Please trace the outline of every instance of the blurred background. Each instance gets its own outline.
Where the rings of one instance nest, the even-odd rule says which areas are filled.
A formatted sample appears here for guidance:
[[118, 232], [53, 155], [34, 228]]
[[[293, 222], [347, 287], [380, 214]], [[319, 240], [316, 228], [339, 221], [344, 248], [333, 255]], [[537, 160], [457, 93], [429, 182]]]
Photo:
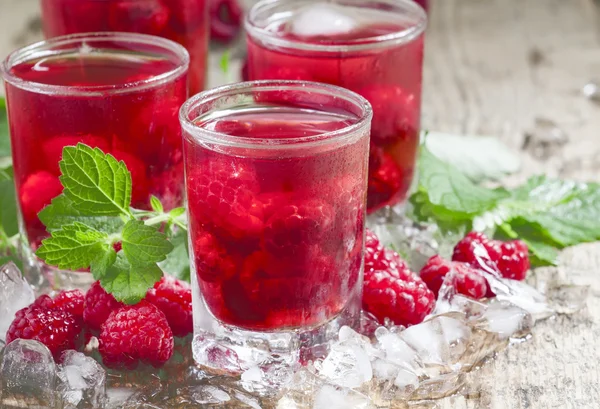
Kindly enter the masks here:
[[[430, 21], [426, 37], [423, 110], [423, 129], [459, 134], [497, 136], [513, 149], [522, 151], [528, 159], [529, 173], [542, 171], [568, 178], [597, 179], [600, 174], [600, 145], [598, 141], [600, 126], [600, 37], [600, 0], [429, 0]], [[215, 23], [209, 58], [208, 86], [239, 80], [244, 53], [243, 34], [239, 28], [243, 12], [254, 0], [215, 0], [210, 15]], [[4, 59], [12, 49], [42, 39], [39, 0], [0, 0], [0, 58]], [[228, 54], [228, 73], [223, 72], [224, 51]]]

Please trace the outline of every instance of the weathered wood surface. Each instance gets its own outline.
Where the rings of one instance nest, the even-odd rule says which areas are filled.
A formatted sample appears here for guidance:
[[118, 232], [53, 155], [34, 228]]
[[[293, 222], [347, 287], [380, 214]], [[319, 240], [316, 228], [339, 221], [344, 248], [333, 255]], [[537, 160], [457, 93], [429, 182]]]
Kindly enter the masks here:
[[[424, 88], [424, 127], [437, 131], [498, 136], [514, 149], [523, 151], [524, 168], [514, 181], [542, 172], [583, 180], [600, 180], [600, 104], [583, 97], [582, 87], [592, 79], [600, 80], [600, 14], [590, 0], [437, 0], [433, 5], [427, 41]], [[433, 404], [440, 409], [501, 409], [600, 408], [600, 244], [589, 244], [566, 250], [561, 258], [568, 280], [591, 285], [591, 293], [585, 310], [573, 317], [561, 317], [539, 324], [529, 342], [509, 348], [475, 374], [468, 397], [455, 397]], [[0, 59], [17, 46], [41, 38], [37, 0], [0, 0]], [[211, 56], [211, 86], [224, 81], [218, 70], [218, 54]], [[563, 145], [539, 144], [539, 136], [553, 131]]]

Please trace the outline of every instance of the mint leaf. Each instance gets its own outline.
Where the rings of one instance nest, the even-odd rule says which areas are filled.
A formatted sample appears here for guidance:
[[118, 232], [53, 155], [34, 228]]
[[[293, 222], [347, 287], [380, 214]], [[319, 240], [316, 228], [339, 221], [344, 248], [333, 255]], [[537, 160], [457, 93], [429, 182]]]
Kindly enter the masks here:
[[186, 210], [184, 207], [178, 207], [180, 208], [175, 208], [170, 211], [169, 214], [172, 218], [176, 218], [185, 214]]
[[88, 216], [83, 212], [75, 208], [72, 201], [68, 197], [63, 194], [53, 199], [50, 205], [46, 206], [38, 215], [47, 230], [51, 232], [62, 228], [62, 226], [78, 222], [82, 223], [97, 230], [111, 234], [120, 231], [124, 224], [123, 220], [119, 217], [111, 216]]
[[63, 150], [63, 155], [60, 164], [62, 175], [60, 179], [65, 189], [64, 193], [72, 202], [75, 209], [89, 216], [117, 216], [121, 214], [130, 215], [129, 204], [130, 206], [132, 185], [131, 176], [124, 163], [117, 161], [112, 155], [106, 155], [98, 148], [94, 149], [81, 143], [74, 147], [67, 146]]
[[109, 241], [109, 236], [106, 234], [76, 221], [75, 223], [65, 226], [60, 230], [53, 232], [51, 237], [42, 241], [42, 246], [37, 250], [36, 255], [49, 264], [64, 269], [76, 270], [89, 267], [92, 262], [96, 259], [104, 256], [107, 252], [114, 251]]
[[219, 62], [220, 68], [223, 73], [228, 74], [229, 70], [230, 54], [230, 50], [225, 50], [227, 51], [224, 51], [221, 57]]
[[11, 155], [10, 139], [5, 99], [2, 97], [0, 97], [0, 158], [5, 157], [10, 157]]
[[163, 213], [165, 211], [161, 202], [156, 196], [152, 195], [150, 199], [151, 206], [154, 211], [159, 213]]
[[426, 147], [431, 153], [444, 162], [452, 164], [472, 181], [479, 182], [486, 180], [499, 180], [506, 175], [517, 172], [520, 167], [520, 158], [498, 139], [494, 137], [466, 136], [434, 132], [428, 132], [425, 142]]
[[159, 264], [160, 268], [165, 272], [178, 278], [178, 279], [190, 282], [190, 266], [188, 250], [187, 232], [181, 229], [169, 240], [175, 248], [167, 256], [165, 260]]
[[493, 190], [478, 186], [452, 165], [441, 161], [432, 154], [426, 147], [422, 145], [418, 167], [419, 171], [419, 192], [427, 197], [427, 201], [431, 206], [428, 212], [449, 219], [458, 217], [467, 218], [493, 208], [499, 200], [508, 196], [504, 190]]
[[117, 300], [130, 305], [136, 304], [144, 298], [148, 290], [154, 286], [154, 284], [162, 278], [163, 274], [161, 270], [156, 264], [152, 265], [136, 266], [130, 264], [122, 251], [117, 256], [116, 261], [107, 271], [105, 275], [100, 279], [100, 283], [105, 290], [113, 295]]
[[100, 254], [96, 257], [90, 262], [90, 270], [95, 280], [100, 280], [106, 273], [111, 266], [116, 262], [117, 254], [114, 249], [115, 248], [110, 248], [109, 250]]
[[143, 221], [131, 220], [124, 226], [122, 234], [122, 247], [124, 254], [131, 265], [138, 266], [144, 266], [163, 261], [169, 253], [173, 250], [173, 246], [164, 234], [158, 231], [155, 227], [145, 225]]
[[9, 179], [2, 180], [4, 176], [0, 175], [0, 227], [4, 232], [6, 236], [12, 236], [17, 234], [19, 230], [18, 227], [17, 208], [15, 187], [13, 181]]

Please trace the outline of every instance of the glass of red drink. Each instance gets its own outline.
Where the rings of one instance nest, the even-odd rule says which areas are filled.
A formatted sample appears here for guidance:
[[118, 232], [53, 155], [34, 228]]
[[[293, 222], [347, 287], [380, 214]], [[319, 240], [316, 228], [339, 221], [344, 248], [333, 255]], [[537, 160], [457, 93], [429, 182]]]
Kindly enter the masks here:
[[371, 133], [368, 198], [368, 211], [372, 212], [385, 206], [394, 205], [404, 200], [412, 182], [419, 138], [423, 49], [423, 35], [427, 20], [426, 13], [418, 4], [410, 0], [337, 0], [326, 2], [315, 0], [265, 0], [256, 4], [251, 10], [246, 20], [249, 78], [253, 80], [274, 79], [285, 79], [315, 81], [338, 85], [361, 94], [372, 104], [374, 114]]
[[46, 38], [77, 33], [110, 31], [115, 32], [132, 32], [160, 36], [174, 41], [184, 46], [190, 54], [189, 85], [191, 94], [204, 90], [205, 82], [209, 35], [208, 0], [41, 0], [43, 28]]
[[196, 362], [210, 368], [239, 372], [275, 353], [294, 363], [300, 350], [311, 354], [316, 343], [324, 344], [341, 324], [354, 325], [360, 306], [368, 160], [368, 140], [372, 108], [365, 99], [352, 92], [332, 85], [295, 81], [258, 81], [221, 87], [195, 96], [182, 107], [180, 118], [183, 127], [191, 253], [193, 270], [195, 336], [193, 349]]
[[94, 33], [59, 37], [34, 44], [13, 52], [2, 64], [0, 69], [5, 82], [15, 181], [18, 197], [21, 232], [27, 243], [26, 250], [33, 267], [43, 266], [32, 254], [48, 235], [37, 214], [62, 192], [59, 164], [64, 146], [82, 143], [98, 148], [125, 162], [132, 175], [132, 206], [144, 209], [149, 207], [150, 196], [154, 195], [161, 199], [166, 208], [181, 206], [183, 202], [183, 156], [178, 111], [187, 97], [187, 74], [189, 59], [187, 51], [180, 45], [169, 40], [147, 35], [123, 33]]

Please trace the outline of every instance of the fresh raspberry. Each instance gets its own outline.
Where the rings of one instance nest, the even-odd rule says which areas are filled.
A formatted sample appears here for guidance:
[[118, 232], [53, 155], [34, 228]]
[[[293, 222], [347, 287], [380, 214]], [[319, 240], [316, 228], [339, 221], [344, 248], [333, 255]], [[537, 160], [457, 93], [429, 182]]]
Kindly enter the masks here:
[[83, 135], [65, 135], [52, 138], [42, 143], [42, 149], [44, 153], [44, 158], [47, 170], [57, 175], [60, 175], [60, 170], [59, 163], [62, 158], [62, 153], [65, 146], [76, 146], [79, 142], [94, 148], [100, 148], [104, 153], [108, 153], [111, 145], [102, 137], [89, 134], [85, 134]]
[[501, 256], [497, 262], [497, 266], [503, 277], [516, 280], [524, 280], [530, 267], [529, 253], [527, 245], [523, 242], [519, 240], [507, 242], [501, 244], [500, 247]]
[[485, 297], [488, 291], [488, 284], [481, 272], [467, 263], [447, 261], [437, 254], [429, 259], [425, 266], [421, 270], [420, 274], [421, 278], [427, 285], [432, 292], [437, 296], [440, 289], [448, 272], [453, 270], [456, 274], [452, 284], [458, 293], [462, 294], [475, 299], [480, 299]]
[[99, 351], [106, 366], [112, 368], [124, 367], [133, 370], [140, 362], [149, 364], [158, 367], [167, 362], [173, 354], [174, 344], [173, 333], [163, 312], [147, 301], [143, 301], [133, 306], [125, 306], [112, 312], [103, 325], [99, 338]]
[[83, 315], [85, 323], [93, 330], [99, 331], [102, 325], [106, 320], [112, 311], [125, 305], [116, 300], [112, 295], [107, 293], [101, 286], [99, 281], [96, 281], [87, 292], [85, 298], [85, 305]]
[[391, 155], [385, 152], [381, 151], [379, 156], [370, 155], [368, 191], [367, 195], [369, 211], [375, 210], [385, 205], [404, 192], [408, 188], [407, 175], [404, 175], [402, 170]]
[[529, 255], [527, 245], [523, 242], [519, 240], [504, 242], [490, 239], [482, 233], [476, 232], [471, 232], [455, 246], [452, 261], [461, 261], [466, 262], [476, 267], [480, 267], [483, 262], [489, 268], [499, 271], [503, 277], [517, 280], [521, 280], [525, 279], [526, 274], [530, 267]]
[[53, 309], [54, 305], [54, 302], [52, 298], [48, 295], [45, 294], [40, 296], [28, 307], [36, 307], [44, 309]]
[[41, 171], [30, 175], [19, 189], [19, 193], [21, 209], [26, 222], [38, 221], [37, 215], [42, 209], [51, 203], [52, 199], [62, 194], [63, 188], [57, 176], [45, 171]]
[[47, 346], [55, 358], [59, 358], [62, 352], [69, 349], [78, 349], [82, 327], [80, 321], [70, 313], [66, 311], [45, 308], [34, 303], [32, 306], [19, 310], [16, 315], [6, 335], [6, 342], [7, 344], [16, 339], [29, 339], [36, 340]]
[[487, 238], [483, 233], [477, 232], [470, 232], [455, 246], [452, 258], [453, 261], [458, 261], [465, 262], [477, 267], [484, 263], [493, 269], [500, 256], [499, 242]]
[[215, 236], [207, 232], [200, 232], [194, 242], [194, 253], [196, 264], [196, 268], [199, 280], [209, 282], [223, 281], [232, 277], [236, 272], [236, 266], [235, 262], [219, 242]]
[[127, 168], [131, 174], [132, 184], [132, 195], [131, 202], [134, 207], [143, 207], [147, 206], [149, 194], [149, 183], [146, 171], [147, 167], [142, 160], [127, 152], [116, 150], [114, 150], [110, 153], [119, 161], [123, 161]]
[[215, 227], [221, 234], [238, 239], [258, 236], [263, 230], [264, 226], [263, 215], [263, 205], [256, 199], [255, 195], [258, 191], [258, 184], [255, 173], [245, 165], [216, 160], [208, 162], [195, 173], [191, 173], [188, 177], [188, 200], [190, 211], [195, 218]]
[[192, 295], [190, 287], [183, 282], [169, 276], [165, 276], [148, 291], [145, 299], [154, 305], [163, 312], [174, 335], [180, 337], [184, 337], [193, 331], [192, 311]]
[[327, 203], [318, 199], [313, 199], [294, 205], [290, 204], [283, 207], [274, 214], [268, 221], [264, 233], [265, 245], [267, 249], [275, 254], [283, 254], [287, 255], [296, 254], [319, 242], [323, 236], [329, 232], [333, 225], [335, 215], [331, 206]]
[[420, 323], [433, 310], [435, 303], [434, 295], [420, 278], [409, 269], [397, 253], [383, 247], [375, 235], [368, 230], [365, 250], [365, 272], [363, 292], [363, 305], [364, 309], [374, 315], [382, 324], [385, 318], [391, 319], [395, 324], [408, 326]]
[[398, 86], [383, 84], [374, 84], [357, 91], [370, 102], [373, 108], [373, 116], [371, 132], [371, 139], [376, 145], [383, 146], [396, 143], [400, 140], [417, 139], [420, 109], [419, 101], [415, 94], [409, 93]]
[[243, 16], [243, 12], [237, 0], [209, 0], [210, 6], [209, 10], [210, 16], [210, 29], [211, 39], [226, 43], [230, 42], [236, 37], [240, 30]]
[[120, 31], [133, 32], [156, 35], [160, 35], [168, 23], [170, 12], [169, 8], [159, 0], [146, 0], [142, 1], [136, 0], [122, 0], [110, 3], [109, 18], [109, 26], [112, 31]]
[[53, 308], [69, 312], [83, 323], [84, 304], [85, 302], [85, 295], [81, 291], [76, 289], [77, 290], [66, 291], [62, 291], [54, 297], [53, 301]]

